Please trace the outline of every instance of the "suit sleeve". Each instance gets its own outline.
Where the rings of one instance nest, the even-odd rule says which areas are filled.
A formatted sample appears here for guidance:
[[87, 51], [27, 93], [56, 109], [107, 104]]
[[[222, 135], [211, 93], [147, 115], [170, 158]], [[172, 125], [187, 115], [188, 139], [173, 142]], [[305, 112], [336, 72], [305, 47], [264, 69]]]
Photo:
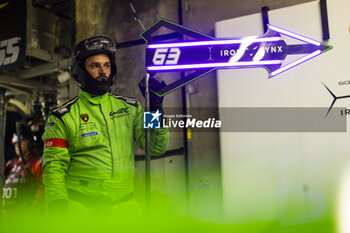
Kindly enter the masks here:
[[[161, 128], [159, 129], [151, 129], [151, 155], [154, 156], [159, 156], [165, 153], [166, 150], [168, 146], [169, 136], [169, 129], [167, 128]], [[145, 130], [143, 127], [143, 115], [144, 111], [142, 107], [138, 101], [137, 103], [137, 111], [135, 120], [134, 125], [134, 131], [135, 139], [137, 146], [145, 151]]]
[[56, 200], [68, 199], [65, 177], [70, 161], [70, 157], [69, 152], [67, 148], [68, 137], [67, 130], [66, 126], [61, 119], [51, 114], [50, 115], [42, 138], [45, 144], [43, 156], [43, 163], [42, 167], [43, 173], [43, 181], [45, 188], [45, 200], [49, 203]]

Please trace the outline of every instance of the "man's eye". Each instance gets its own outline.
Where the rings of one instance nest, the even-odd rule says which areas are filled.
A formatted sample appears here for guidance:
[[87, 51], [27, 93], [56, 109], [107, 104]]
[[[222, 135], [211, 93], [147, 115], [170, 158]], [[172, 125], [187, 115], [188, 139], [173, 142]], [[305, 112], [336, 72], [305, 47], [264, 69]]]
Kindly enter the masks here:
[[99, 67], [99, 65], [97, 64], [90, 64], [89, 67], [93, 69], [95, 69]]
[[110, 68], [110, 64], [108, 63], [109, 64], [104, 64], [105, 69], [106, 68]]

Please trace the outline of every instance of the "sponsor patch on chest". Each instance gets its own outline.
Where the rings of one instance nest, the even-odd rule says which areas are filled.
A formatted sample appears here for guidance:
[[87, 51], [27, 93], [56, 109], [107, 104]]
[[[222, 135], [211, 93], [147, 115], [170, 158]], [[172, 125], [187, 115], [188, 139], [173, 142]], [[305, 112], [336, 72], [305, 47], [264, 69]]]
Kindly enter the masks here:
[[126, 108], [121, 108], [115, 111], [111, 111], [110, 114], [110, 115], [113, 119], [113, 117], [118, 117], [126, 115], [130, 114], [129, 113], [129, 107], [124, 107]]
[[48, 122], [47, 124], [46, 122], [46, 126], [54, 126], [54, 122]]
[[89, 121], [89, 122], [86, 123], [86, 122], [80, 124], [80, 129], [81, 131], [92, 130], [96, 130], [96, 123], [94, 122]]
[[98, 135], [98, 132], [95, 131], [95, 132], [84, 133], [79, 136], [82, 138], [86, 138], [87, 137], [94, 136]]
[[80, 115], [81, 119], [85, 122], [88, 122], [89, 118], [89, 115], [86, 113]]

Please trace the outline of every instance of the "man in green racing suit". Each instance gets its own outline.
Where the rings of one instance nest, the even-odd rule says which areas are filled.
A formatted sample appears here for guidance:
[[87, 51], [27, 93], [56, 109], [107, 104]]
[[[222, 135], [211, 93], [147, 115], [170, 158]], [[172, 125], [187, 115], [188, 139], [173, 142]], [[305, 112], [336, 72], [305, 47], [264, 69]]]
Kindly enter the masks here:
[[[50, 208], [66, 209], [68, 200], [73, 200], [79, 202], [88, 208], [97, 205], [114, 205], [132, 199], [134, 182], [134, 139], [138, 147], [145, 149], [145, 131], [143, 127], [143, 115], [144, 111], [137, 99], [117, 96], [107, 92], [114, 81], [116, 72], [115, 55], [115, 45], [112, 39], [103, 35], [90, 38], [79, 43], [72, 55], [71, 75], [79, 82], [81, 88], [78, 96], [50, 112], [43, 137], [45, 144], [43, 159], [43, 180], [45, 187], [45, 198]], [[151, 155], [162, 155], [167, 148], [169, 137], [168, 128], [151, 129]], [[151, 99], [151, 110], [161, 109], [162, 99], [153, 95], [153, 105]], [[166, 84], [157, 82], [158, 87]]]

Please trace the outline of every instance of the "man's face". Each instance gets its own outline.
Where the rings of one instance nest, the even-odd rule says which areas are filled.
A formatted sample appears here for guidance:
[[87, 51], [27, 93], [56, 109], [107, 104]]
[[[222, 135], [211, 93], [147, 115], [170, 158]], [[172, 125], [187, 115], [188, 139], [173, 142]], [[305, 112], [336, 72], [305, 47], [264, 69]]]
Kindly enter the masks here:
[[107, 80], [109, 77], [111, 73], [111, 66], [109, 57], [105, 54], [98, 54], [88, 57], [85, 61], [85, 67], [87, 71], [91, 76], [93, 78], [99, 81]]
[[[28, 145], [29, 141], [25, 139], [21, 141], [21, 148], [24, 158], [27, 158], [29, 155]], [[20, 156], [19, 143], [15, 143], [15, 151], [18, 156]]]

